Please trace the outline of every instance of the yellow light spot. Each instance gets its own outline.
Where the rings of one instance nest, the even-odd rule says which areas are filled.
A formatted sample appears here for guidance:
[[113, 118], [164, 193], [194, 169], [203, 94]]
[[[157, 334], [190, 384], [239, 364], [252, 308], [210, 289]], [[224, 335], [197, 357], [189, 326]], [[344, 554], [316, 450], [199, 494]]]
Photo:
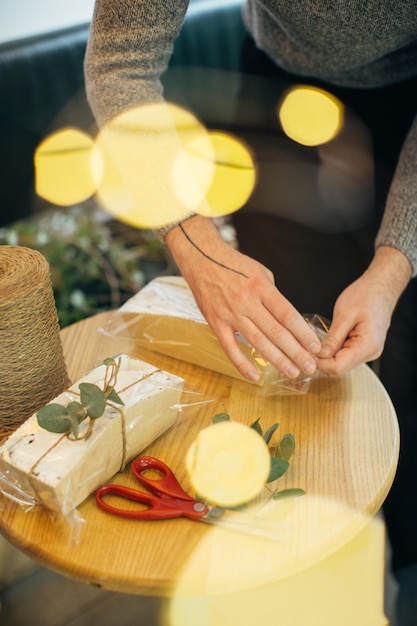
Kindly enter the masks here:
[[113, 120], [100, 132], [96, 142], [96, 162], [101, 163], [100, 172], [97, 176], [98, 190], [97, 196], [103, 207], [118, 218], [137, 227], [154, 228], [182, 219], [193, 212], [197, 212], [204, 201], [205, 191], [210, 185], [213, 174], [213, 156], [202, 164], [200, 159], [195, 159], [186, 149], [188, 145], [199, 145], [205, 154], [210, 155], [213, 151], [206, 129], [192, 113], [178, 106], [167, 103], [148, 104], [124, 113]]
[[[340, 626], [365, 626], [387, 624], [383, 613], [384, 543], [384, 524], [380, 518], [371, 519], [361, 516], [356, 509], [344, 510], [344, 518], [337, 514], [338, 526], [328, 519], [342, 503], [335, 501], [314, 503], [315, 496], [296, 499], [290, 522], [294, 522], [293, 532], [280, 541], [267, 541], [241, 533], [235, 533], [212, 526], [210, 532], [205, 533], [181, 567], [180, 574], [167, 602], [165, 626], [217, 626], [270, 624], [272, 615], [279, 614], [279, 618], [271, 622], [287, 626], [318, 624], [336, 624]], [[314, 545], [313, 554], [306, 550]]]
[[38, 195], [55, 204], [63, 206], [69, 206], [82, 202], [95, 193], [95, 183], [90, 164], [94, 144], [91, 137], [79, 130], [72, 128], [68, 128], [59, 131], [46, 138], [37, 148], [34, 159], [35, 167], [35, 187]]
[[211, 132], [210, 137], [214, 151], [215, 162], [213, 176], [210, 186], [206, 194], [206, 203], [201, 209], [200, 213], [211, 217], [225, 215], [235, 212], [244, 205], [252, 193], [256, 182], [256, 171], [251, 153], [245, 145], [236, 138], [220, 132]]
[[293, 140], [303, 145], [310, 146], [320, 145], [329, 141], [337, 135], [343, 123], [343, 104], [331, 94], [321, 89], [307, 86], [297, 86], [286, 93], [278, 109], [279, 118], [284, 132]]
[[271, 462], [269, 451], [261, 436], [248, 426], [235, 422], [226, 421], [211, 426], [201, 431], [189, 449], [186, 456], [186, 466], [190, 476], [191, 483], [198, 494], [212, 503], [226, 507], [234, 506], [247, 502], [256, 496], [262, 489], [269, 475]]
[[[198, 211], [200, 214], [212, 217], [230, 214], [236, 211], [243, 206], [250, 196], [254, 188], [256, 180], [256, 172], [252, 155], [246, 146], [238, 139], [224, 133], [211, 131], [204, 139], [198, 138], [189, 142], [185, 148], [184, 155], [191, 163], [201, 190], [205, 197]], [[178, 195], [181, 196], [181, 189], [186, 190], [186, 185], [177, 185]], [[178, 164], [178, 172], [180, 172], [182, 164]], [[182, 179], [178, 176], [178, 182]]]

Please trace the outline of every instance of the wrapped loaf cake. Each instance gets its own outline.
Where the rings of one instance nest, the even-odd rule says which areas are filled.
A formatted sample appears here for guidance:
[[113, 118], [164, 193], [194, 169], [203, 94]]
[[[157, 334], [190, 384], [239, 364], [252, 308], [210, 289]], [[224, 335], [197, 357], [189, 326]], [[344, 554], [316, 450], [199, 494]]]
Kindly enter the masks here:
[[[150, 282], [120, 308], [117, 316], [108, 327], [103, 328], [104, 332], [111, 335], [128, 337], [151, 350], [242, 380], [246, 380], [236, 369], [224, 352], [218, 340], [200, 311], [189, 287], [184, 279], [178, 276], [161, 276]], [[236, 336], [242, 351], [255, 365], [261, 374], [257, 384], [262, 385], [272, 377], [277, 377], [277, 370], [269, 363], [238, 334]]]
[[[4, 441], [0, 449], [0, 488], [7, 494], [23, 500], [27, 498], [65, 516], [76, 507], [99, 486], [124, 467], [127, 462], [137, 455], [176, 422], [184, 383], [183, 379], [140, 360], [124, 355], [115, 358], [119, 365], [115, 389], [123, 405], [108, 401], [102, 416], [94, 420], [94, 426], [88, 438], [82, 438], [83, 432], [88, 426], [88, 419], [80, 424], [80, 438], [74, 439], [67, 435], [48, 431], [39, 426], [36, 414], [31, 417]], [[102, 389], [106, 373], [106, 365], [100, 365], [52, 401], [66, 407], [72, 401], [80, 399], [79, 386], [82, 382], [92, 383]]]

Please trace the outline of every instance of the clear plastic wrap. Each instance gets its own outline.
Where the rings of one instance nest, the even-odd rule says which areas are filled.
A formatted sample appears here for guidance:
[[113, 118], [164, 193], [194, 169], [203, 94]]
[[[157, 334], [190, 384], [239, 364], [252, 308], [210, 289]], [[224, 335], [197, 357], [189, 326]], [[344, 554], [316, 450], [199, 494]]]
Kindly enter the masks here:
[[[159, 369], [141, 360], [123, 354], [112, 358], [119, 364], [115, 389], [123, 405], [108, 398], [102, 416], [96, 419], [89, 435], [85, 437], [90, 421], [80, 422], [77, 440], [67, 433], [50, 432], [39, 425], [37, 415], [33, 415], [0, 445], [0, 491], [5, 499], [11, 499], [27, 512], [37, 505], [45, 506], [57, 519], [72, 523], [77, 519], [76, 507], [102, 484], [124, 468], [126, 464], [165, 432], [189, 415], [190, 410], [212, 400], [193, 390], [187, 389], [184, 380], [180, 377]], [[102, 389], [106, 374], [105, 364], [93, 370], [51, 402], [65, 407], [80, 397], [79, 384], [88, 382]]]
[[[99, 331], [108, 336], [132, 340], [140, 346], [162, 354], [174, 357], [241, 380], [245, 380], [226, 356], [213, 332], [198, 307], [192, 293], [184, 279], [178, 276], [167, 276], [154, 279], [131, 298], [115, 313], [113, 313]], [[257, 368], [260, 375], [257, 385], [261, 386], [266, 394], [283, 395], [308, 392], [311, 376], [301, 374], [297, 379], [290, 379], [283, 376], [254, 349], [241, 335], [237, 334], [241, 349]], [[321, 340], [327, 332], [327, 322], [317, 314], [306, 314], [305, 318]]]

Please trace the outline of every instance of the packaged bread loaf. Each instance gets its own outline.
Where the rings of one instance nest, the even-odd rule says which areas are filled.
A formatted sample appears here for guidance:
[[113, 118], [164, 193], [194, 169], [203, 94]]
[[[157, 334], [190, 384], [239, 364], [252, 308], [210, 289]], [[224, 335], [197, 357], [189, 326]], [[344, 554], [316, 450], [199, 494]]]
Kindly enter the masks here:
[[[71, 433], [51, 432], [40, 426], [38, 418], [40, 411], [32, 416], [4, 441], [0, 448], [0, 482], [1, 490], [15, 497], [27, 498], [65, 516], [76, 507], [99, 486], [124, 467], [127, 462], [137, 455], [176, 422], [184, 382], [182, 378], [158, 369], [146, 362], [124, 355], [113, 358], [117, 365], [117, 377], [114, 388], [117, 394], [109, 396], [101, 416], [93, 421], [85, 420], [80, 423], [76, 437]], [[67, 406], [71, 403], [78, 403], [83, 383], [89, 383], [103, 389], [108, 368], [103, 364], [96, 368], [48, 404]]]
[[[247, 381], [237, 370], [224, 352], [218, 340], [202, 314], [186, 281], [181, 276], [161, 276], [150, 282], [118, 309], [100, 329], [104, 334], [130, 340], [143, 347], [237, 379]], [[242, 351], [258, 369], [260, 375], [258, 381], [254, 384], [260, 386], [265, 395], [284, 395], [304, 393], [308, 392], [312, 376], [302, 373], [295, 379], [290, 379], [283, 375], [271, 364], [262, 357], [240, 334], [236, 332], [236, 338]], [[327, 321], [318, 314], [305, 314], [304, 318], [321, 341], [327, 332]]]
[[[224, 352], [218, 340], [200, 311], [192, 293], [185, 280], [178, 276], [162, 276], [150, 282], [120, 308], [116, 319], [110, 327], [104, 328], [105, 332], [131, 338], [152, 350], [241, 380], [246, 380], [236, 369]], [[256, 366], [261, 376], [257, 384], [262, 385], [272, 376], [277, 376], [277, 370], [270, 364], [247, 343], [238, 333], [236, 336], [242, 351]]]

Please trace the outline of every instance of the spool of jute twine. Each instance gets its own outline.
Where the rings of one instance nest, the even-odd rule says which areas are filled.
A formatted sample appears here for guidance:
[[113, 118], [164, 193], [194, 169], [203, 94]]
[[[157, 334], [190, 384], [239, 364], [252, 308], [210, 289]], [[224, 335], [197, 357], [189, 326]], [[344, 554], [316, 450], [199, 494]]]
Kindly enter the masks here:
[[29, 417], [69, 386], [59, 331], [59, 325], [53, 292], [49, 266], [42, 254], [25, 246], [0, 246], [0, 440], [11, 433]]

